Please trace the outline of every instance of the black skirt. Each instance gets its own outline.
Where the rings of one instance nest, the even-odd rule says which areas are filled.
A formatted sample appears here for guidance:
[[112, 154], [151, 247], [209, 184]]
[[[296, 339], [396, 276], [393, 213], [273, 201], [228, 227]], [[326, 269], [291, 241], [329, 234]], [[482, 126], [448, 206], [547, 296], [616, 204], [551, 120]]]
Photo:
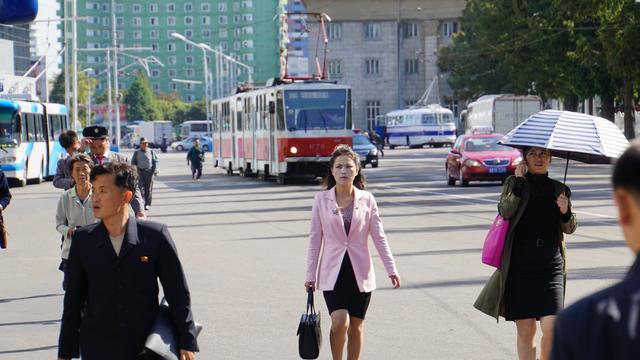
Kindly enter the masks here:
[[324, 291], [323, 294], [330, 314], [336, 310], [347, 310], [350, 316], [356, 317], [361, 319], [365, 319], [366, 313], [370, 302], [371, 292], [360, 292], [357, 283], [351, 262], [347, 251], [345, 252], [338, 277], [332, 291]]

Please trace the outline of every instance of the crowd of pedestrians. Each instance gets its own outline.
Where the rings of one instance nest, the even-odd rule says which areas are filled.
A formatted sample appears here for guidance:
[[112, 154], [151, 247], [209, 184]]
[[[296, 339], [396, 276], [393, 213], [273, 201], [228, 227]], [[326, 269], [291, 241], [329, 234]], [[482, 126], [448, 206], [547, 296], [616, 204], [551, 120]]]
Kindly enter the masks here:
[[[144, 346], [159, 311], [159, 279], [170, 308], [181, 360], [194, 358], [198, 350], [197, 335], [186, 277], [166, 225], [144, 219], [151, 205], [154, 175], [158, 172], [158, 157], [143, 138], [130, 163], [125, 156], [109, 151], [109, 136], [106, 127], [91, 126], [84, 129], [82, 141], [73, 130], [63, 133], [59, 140], [68, 155], [59, 161], [54, 186], [64, 190], [59, 199], [55, 220], [56, 229], [62, 237], [60, 268], [63, 272], [64, 305], [59, 338], [58, 359], [81, 358], [91, 360], [112, 359], [135, 360], [158, 358]], [[477, 309], [497, 319], [515, 322], [517, 355], [520, 360], [619, 359], [640, 359], [640, 260], [636, 260], [623, 281], [564, 309], [567, 276], [565, 234], [573, 234], [578, 224], [571, 202], [571, 190], [564, 184], [548, 177], [552, 154], [548, 149], [532, 147], [523, 149], [524, 160], [516, 168], [515, 175], [506, 179], [497, 207], [499, 214], [510, 222], [501, 263], [484, 286], [474, 304]], [[364, 323], [376, 281], [368, 243], [371, 239], [393, 288], [400, 288], [401, 281], [374, 197], [367, 189], [358, 156], [348, 145], [338, 145], [330, 158], [330, 170], [323, 182], [323, 190], [315, 195], [311, 213], [305, 291], [321, 290], [332, 321], [329, 334], [331, 355], [334, 360], [347, 359], [360, 360], [364, 342]], [[637, 256], [640, 251], [640, 142], [634, 142], [615, 163], [612, 180], [619, 221], [628, 246]], [[187, 154], [193, 180], [200, 179], [204, 154], [197, 141]], [[11, 197], [6, 178], [0, 170], [0, 222]], [[542, 331], [540, 352], [535, 348], [538, 322]]]

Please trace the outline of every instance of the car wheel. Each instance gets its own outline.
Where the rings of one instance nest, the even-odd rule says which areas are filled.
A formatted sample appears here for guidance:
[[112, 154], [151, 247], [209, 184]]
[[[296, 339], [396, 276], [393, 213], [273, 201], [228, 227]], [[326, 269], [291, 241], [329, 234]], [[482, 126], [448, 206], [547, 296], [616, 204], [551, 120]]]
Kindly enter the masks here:
[[178, 145], [176, 148], [177, 151], [183, 151], [184, 149], [184, 147], [182, 145]]
[[446, 170], [447, 182], [448, 186], [454, 186], [456, 182], [456, 179], [452, 177], [451, 176], [449, 172], [448, 166], [447, 168], [446, 166]]
[[459, 177], [460, 185], [463, 187], [467, 187], [469, 185], [469, 181], [465, 179], [464, 178], [462, 169], [461, 167], [459, 173]]
[[396, 146], [394, 145], [389, 145], [389, 149], [393, 150], [393, 148], [394, 150]]
[[372, 162], [372, 168], [378, 168], [379, 164], [377, 158], [375, 162]]

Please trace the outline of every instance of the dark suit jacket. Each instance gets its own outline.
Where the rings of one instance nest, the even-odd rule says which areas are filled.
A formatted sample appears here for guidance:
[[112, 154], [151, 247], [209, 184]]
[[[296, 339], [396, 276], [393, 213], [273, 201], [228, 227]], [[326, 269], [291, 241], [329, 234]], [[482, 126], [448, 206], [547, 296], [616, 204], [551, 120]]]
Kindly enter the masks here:
[[1, 204], [3, 210], [7, 208], [9, 204], [12, 197], [7, 179], [3, 171], [0, 170], [0, 206]]
[[76, 230], [71, 247], [67, 271], [67, 283], [59, 342], [58, 356], [62, 358], [77, 358], [80, 354], [84, 360], [133, 360], [143, 349], [145, 340], [150, 331], [158, 311], [158, 277], [162, 285], [165, 296], [170, 306], [173, 320], [176, 325], [179, 347], [186, 350], [197, 351], [196, 333], [190, 303], [190, 295], [185, 277], [173, 242], [166, 225], [137, 219], [130, 216], [119, 257], [115, 253], [105, 226], [100, 222]]
[[555, 325], [552, 355], [551, 360], [613, 360], [640, 359], [640, 258], [637, 258], [623, 281], [613, 286], [592, 295], [576, 303], [560, 313]]
[[69, 169], [69, 164], [71, 157], [67, 156], [58, 160], [57, 166], [56, 173], [54, 177], [53, 182], [54, 187], [62, 189], [67, 190], [74, 186], [74, 181], [71, 176], [71, 172]]
[[[144, 211], [144, 207], [145, 203], [142, 197], [140, 188], [138, 182], [135, 193], [131, 201], [131, 206], [135, 213], [142, 212]], [[112, 162], [114, 161], [129, 164], [129, 161], [127, 157], [118, 153], [110, 151], [108, 153], [107, 162]], [[99, 165], [99, 162], [97, 158], [94, 154], [89, 154], [95, 165]]]

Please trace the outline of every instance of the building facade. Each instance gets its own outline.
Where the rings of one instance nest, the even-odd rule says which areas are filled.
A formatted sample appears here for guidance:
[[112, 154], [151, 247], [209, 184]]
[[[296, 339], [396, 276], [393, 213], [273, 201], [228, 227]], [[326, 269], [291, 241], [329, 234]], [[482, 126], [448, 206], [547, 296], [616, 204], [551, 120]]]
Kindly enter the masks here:
[[5, 40], [0, 47], [9, 51], [3, 51], [3, 55], [13, 51], [12, 67], [10, 63], [0, 66], [2, 73], [9, 75], [13, 75], [22, 76], [31, 66], [30, 49], [31, 45], [30, 30], [30, 24], [25, 24], [13, 25], [9, 26], [0, 24], [0, 40]]
[[[154, 92], [178, 93], [186, 102], [204, 98], [204, 89], [202, 84], [176, 82], [171, 79], [187, 80], [204, 83], [204, 56], [202, 50], [170, 36], [175, 32], [196, 43], [204, 43], [213, 48], [219, 47], [225, 53], [253, 67], [253, 83], [263, 83], [270, 78], [278, 76], [280, 69], [279, 54], [280, 24], [275, 16], [283, 11], [286, 0], [146, 0], [120, 1], [116, 2], [116, 32], [118, 48], [152, 48], [144, 51], [124, 51], [124, 53], [143, 58], [154, 55], [165, 67], [152, 63], [149, 68], [149, 81]], [[112, 47], [111, 0], [90, 0], [85, 2], [78, 2], [78, 17], [88, 16], [87, 22], [78, 21], [78, 49], [99, 49]], [[106, 52], [80, 51], [78, 55], [79, 68], [93, 68], [99, 82], [97, 93], [106, 91]], [[126, 89], [130, 84], [133, 72], [143, 67], [138, 66], [124, 67], [136, 62], [134, 58], [124, 55], [118, 55], [118, 66], [125, 69], [118, 77], [120, 89]], [[215, 56], [208, 52], [209, 71], [215, 76]], [[240, 76], [240, 81], [248, 80], [246, 72]]]
[[[430, 86], [428, 103], [437, 103], [450, 108], [457, 114], [458, 103], [449, 87], [446, 74], [440, 73], [437, 66], [439, 48], [452, 44], [452, 35], [459, 30], [459, 20], [466, 3], [464, 0], [436, 0], [432, 1], [416, 0], [391, 1], [387, 0], [355, 0], [336, 2], [329, 0], [304, 0], [308, 12], [324, 12], [332, 19], [326, 29], [329, 40], [329, 55], [327, 61], [327, 78], [353, 86], [354, 127], [365, 129], [373, 127], [376, 117], [397, 109], [405, 108], [416, 103]], [[309, 48], [314, 48], [317, 36], [309, 34]], [[310, 56], [310, 66], [315, 66], [316, 59]]]

